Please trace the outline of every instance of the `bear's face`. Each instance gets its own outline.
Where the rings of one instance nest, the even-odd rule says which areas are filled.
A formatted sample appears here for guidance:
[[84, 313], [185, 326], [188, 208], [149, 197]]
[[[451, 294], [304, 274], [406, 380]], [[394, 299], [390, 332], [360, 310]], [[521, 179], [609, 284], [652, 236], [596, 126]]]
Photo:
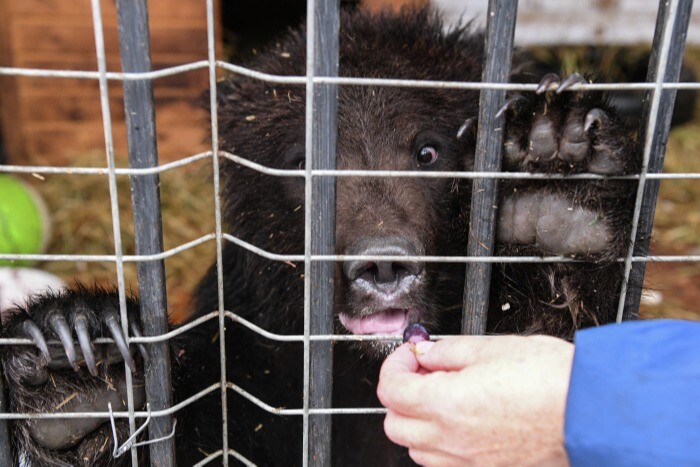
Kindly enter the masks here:
[[[450, 265], [401, 260], [401, 256], [463, 255], [466, 244], [458, 245], [458, 238], [464, 238], [460, 217], [467, 190], [453, 179], [405, 177], [339, 177], [336, 183], [336, 247], [338, 255], [395, 256], [394, 260], [350, 260], [337, 265], [336, 310], [339, 331], [357, 334], [400, 334], [409, 323], [420, 322], [436, 331], [446, 306], [458, 305], [460, 298], [445, 293], [445, 279], [461, 281], [461, 274]], [[344, 170], [441, 171], [464, 170], [472, 161], [467, 145], [456, 137], [460, 121], [449, 121], [442, 112], [433, 111], [448, 103], [435, 94], [417, 90], [381, 88], [347, 88], [340, 90], [339, 103], [337, 167]], [[380, 342], [363, 345], [376, 350], [387, 351], [393, 346]], [[460, 290], [459, 285], [452, 283], [452, 290]]]
[[[466, 251], [466, 223], [471, 183], [465, 179], [401, 177], [336, 177], [336, 254], [346, 255], [394, 256], [393, 261], [349, 261], [336, 264], [335, 298], [336, 332], [363, 334], [399, 334], [409, 322], [420, 321], [432, 332], [458, 332], [464, 264], [426, 263], [400, 259], [405, 256], [464, 255]], [[470, 134], [457, 139], [457, 131], [466, 119], [477, 115], [478, 93], [464, 90], [340, 85], [338, 91], [337, 145], [336, 162], [338, 170], [447, 171], [471, 170], [474, 141]], [[305, 86], [268, 83], [235, 75], [218, 84], [219, 122], [222, 149], [269, 167], [297, 170], [305, 166]], [[480, 52], [464, 48], [458, 35], [440, 38], [414, 21], [405, 23], [414, 42], [386, 41], [381, 28], [364, 29], [362, 21], [341, 26], [339, 74], [344, 76], [476, 81], [479, 75]], [[264, 175], [230, 162], [224, 165], [226, 182], [223, 194], [226, 219], [232, 234], [271, 252], [300, 255], [304, 250], [304, 177], [279, 177]], [[303, 265], [269, 261], [250, 255], [240, 273], [247, 275], [246, 288], [257, 296], [255, 315], [259, 324], [285, 333], [300, 332], [303, 309]], [[302, 34], [293, 34], [267, 52], [259, 55], [251, 67], [273, 75], [305, 75], [305, 39]], [[363, 350], [388, 351], [392, 346], [379, 343], [363, 344]], [[440, 51], [440, 61], [434, 56], [436, 46]], [[265, 310], [273, 307], [274, 318]]]
[[[470, 169], [473, 159], [470, 138], [457, 139], [457, 131], [469, 109], [463, 92], [369, 87], [341, 87], [338, 96], [338, 129], [336, 163], [339, 170], [454, 171]], [[468, 206], [469, 182], [447, 178], [351, 176], [336, 178], [336, 255], [405, 256], [464, 255], [466, 248], [464, 220]], [[433, 331], [444, 330], [442, 323], [459, 321], [445, 318], [445, 313], [459, 314], [464, 265], [459, 264], [427, 263], [395, 258], [391, 261], [348, 261], [336, 264], [336, 300], [337, 332], [360, 334], [400, 334], [409, 323], [419, 321]], [[234, 174], [229, 173], [228, 219], [234, 235], [247, 235], [245, 240], [277, 253], [301, 254], [304, 250], [304, 179], [299, 177], [276, 177], [258, 174], [236, 166]], [[305, 165], [304, 126], [304, 99], [297, 89], [269, 89], [257, 91], [268, 98], [258, 106], [249, 105], [245, 130], [226, 134], [225, 149], [270, 167], [301, 170]], [[288, 280], [273, 274], [275, 282], [295, 283], [295, 293], [286, 292], [291, 313], [302, 314], [302, 285], [300, 269], [283, 266], [280, 273], [290, 275]], [[391, 349], [393, 344], [374, 342], [363, 344], [363, 350], [383, 353]], [[255, 280], [256, 287], [266, 285], [259, 273]]]

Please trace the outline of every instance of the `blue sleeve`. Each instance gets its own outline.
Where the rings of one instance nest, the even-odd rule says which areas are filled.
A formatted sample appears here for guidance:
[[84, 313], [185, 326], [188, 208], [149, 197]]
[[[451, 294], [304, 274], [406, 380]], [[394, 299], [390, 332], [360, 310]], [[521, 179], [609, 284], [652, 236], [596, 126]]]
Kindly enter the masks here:
[[565, 447], [572, 466], [700, 466], [700, 323], [663, 320], [633, 322], [603, 326], [578, 332], [575, 337], [575, 350], [565, 416]]

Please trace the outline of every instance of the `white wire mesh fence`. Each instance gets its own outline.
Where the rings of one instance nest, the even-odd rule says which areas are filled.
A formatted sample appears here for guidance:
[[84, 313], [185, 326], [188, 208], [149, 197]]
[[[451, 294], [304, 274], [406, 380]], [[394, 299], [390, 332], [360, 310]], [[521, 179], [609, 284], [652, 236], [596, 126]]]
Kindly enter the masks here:
[[[307, 106], [313, 108], [313, 89], [323, 85], [388, 86], [424, 88], [534, 92], [538, 85], [482, 82], [468, 83], [433, 81], [315, 76], [314, 47], [315, 28], [313, 20], [306, 26], [309, 39], [307, 76], [274, 76], [216, 59], [214, 43], [214, 5], [212, 0], [206, 0], [207, 19], [208, 56], [205, 60], [156, 71], [117, 73], [107, 71], [99, 0], [91, 0], [98, 71], [73, 71], [0, 67], [0, 76], [93, 80], [99, 83], [105, 143], [106, 168], [29, 166], [10, 165], [0, 166], [0, 173], [22, 173], [88, 175], [104, 175], [109, 182], [114, 240], [114, 254], [96, 255], [0, 254], [0, 260], [63, 261], [112, 261], [117, 267], [117, 284], [123, 328], [129, 344], [164, 343], [210, 320], [219, 320], [221, 379], [172, 406], [149, 411], [135, 410], [131, 370], [125, 365], [128, 404], [125, 412], [41, 413], [0, 413], [0, 420], [71, 418], [128, 418], [131, 434], [148, 415], [156, 418], [174, 415], [184, 407], [212, 393], [220, 392], [222, 432], [221, 449], [202, 460], [201, 465], [219, 458], [227, 466], [229, 455], [248, 466], [254, 463], [228, 448], [228, 428], [227, 395], [231, 390], [270, 413], [304, 417], [304, 465], [314, 442], [309, 437], [309, 419], [316, 415], [341, 414], [376, 414], [385, 412], [377, 408], [315, 408], [309, 392], [312, 342], [372, 340], [399, 340], [393, 335], [354, 336], [320, 332], [312, 333], [309, 326], [311, 307], [311, 274], [305, 276], [305, 333], [300, 335], [281, 335], [267, 331], [224, 307], [222, 249], [226, 241], [273, 261], [303, 261], [308, 272], [312, 265], [352, 260], [375, 261], [405, 260], [469, 264], [575, 262], [579, 260], [562, 256], [391, 256], [311, 254], [313, 196], [310, 187], [314, 180], [341, 177], [396, 177], [459, 178], [477, 180], [512, 179], [561, 179], [584, 180], [619, 179], [639, 181], [629, 250], [626, 256], [616, 259], [625, 264], [625, 276], [618, 309], [618, 321], [622, 320], [628, 294], [627, 280], [635, 264], [651, 262], [700, 262], [700, 255], [657, 255], [635, 254], [635, 244], [640, 217], [644, 215], [644, 203], [656, 202], [644, 197], [650, 182], [679, 179], [700, 180], [700, 173], [658, 173], [648, 170], [663, 149], [668, 132], [661, 115], [669, 110], [669, 103], [664, 101], [668, 90], [700, 89], [700, 83], [678, 83], [668, 79], [669, 69], [678, 64], [683, 50], [683, 19], [686, 27], [691, 2], [684, 0], [662, 2], [657, 30], [657, 58], [652, 82], [638, 83], [574, 84], [569, 91], [589, 90], [602, 91], [647, 90], [651, 98], [646, 126], [641, 174], [609, 177], [591, 174], [564, 175], [483, 171], [461, 172], [434, 172], [378, 171], [318, 169], [311, 163], [313, 134], [312, 113], [308, 111], [306, 130], [308, 163], [305, 170], [285, 170], [262, 166], [240, 155], [228, 153], [219, 149], [216, 91], [217, 70], [222, 70], [269, 82], [303, 85], [307, 86]], [[109, 90], [110, 84], [128, 82], [147, 82], [199, 69], [207, 69], [209, 73], [210, 100], [211, 151], [185, 157], [175, 162], [144, 168], [115, 168]], [[150, 254], [123, 255], [117, 197], [116, 177], [155, 175], [203, 160], [209, 160], [213, 169], [215, 231], [169, 250]], [[216, 246], [218, 309], [173, 331], [140, 337], [128, 336], [128, 325], [124, 263], [157, 262], [212, 240]], [[277, 254], [224, 232], [222, 225], [219, 167], [222, 158], [271, 176], [304, 178], [307, 188], [306, 199], [305, 252], [297, 254]], [[305, 350], [305, 390], [302, 408], [275, 408], [227, 379], [225, 329], [227, 323], [239, 324], [270, 340], [303, 343]], [[0, 345], [34, 345], [31, 339], [0, 339]], [[131, 447], [132, 465], [138, 465], [137, 448]], [[308, 11], [316, 11], [316, 2], [309, 0]], [[95, 343], [111, 343], [112, 339], [100, 338]]]

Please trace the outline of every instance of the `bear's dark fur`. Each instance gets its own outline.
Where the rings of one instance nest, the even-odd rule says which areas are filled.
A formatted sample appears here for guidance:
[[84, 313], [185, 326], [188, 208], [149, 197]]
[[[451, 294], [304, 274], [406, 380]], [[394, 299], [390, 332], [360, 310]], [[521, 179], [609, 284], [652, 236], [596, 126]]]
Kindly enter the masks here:
[[[628, 235], [629, 203], [634, 183], [609, 180], [501, 183], [502, 198], [516, 207], [522, 193], [533, 207], [550, 203], [555, 210], [576, 212], [578, 222], [590, 215], [602, 226], [590, 235], [603, 237], [604, 249], [578, 236], [554, 241], [553, 252], [537, 240], [542, 233], [527, 222], [538, 215], [502, 220], [503, 227], [533, 236], [533, 242], [501, 240], [499, 254], [563, 254], [591, 260], [587, 263], [510, 265], [495, 268], [488, 332], [547, 333], [569, 338], [576, 328], [613, 321], [620, 284], [620, 265], [609, 260], [623, 253]], [[341, 86], [338, 94], [338, 169], [469, 170], [473, 167], [474, 139], [470, 132], [458, 139], [457, 132], [466, 119], [478, 115], [478, 91], [357, 86]], [[336, 249], [339, 254], [466, 255], [467, 225], [471, 184], [467, 179], [375, 178], [341, 177], [337, 179]], [[637, 168], [635, 149], [612, 112], [597, 95], [567, 92], [560, 95], [525, 95], [508, 114], [505, 169], [578, 173], [597, 167], [600, 173], [627, 173]], [[480, 81], [483, 38], [465, 27], [446, 33], [439, 18], [426, 9], [393, 16], [341, 15], [340, 68], [341, 76], [456, 81]], [[459, 333], [465, 265], [444, 263], [424, 264], [398, 262], [339, 263], [336, 267], [336, 332], [375, 332], [404, 321], [418, 321], [435, 334]], [[221, 149], [273, 168], [296, 169], [304, 165], [304, 86], [274, 84], [234, 75], [217, 86]], [[230, 234], [274, 253], [301, 254], [304, 244], [304, 179], [268, 176], [228, 161], [223, 164], [225, 220]], [[268, 260], [228, 242], [223, 251], [225, 308], [270, 331], [281, 334], [303, 333], [303, 265]], [[227, 324], [227, 380], [273, 407], [302, 407], [302, 344], [269, 341], [235, 323]], [[49, 381], [43, 355], [27, 346], [6, 350], [4, 361], [15, 411], [50, 411], [74, 391], [79, 402], [102, 396], [110, 389], [87, 374], [53, 364]], [[228, 446], [259, 465], [293, 465], [301, 462], [301, 417], [272, 415], [229, 390]], [[338, 343], [334, 347], [334, 407], [377, 407], [375, 391], [379, 364], [393, 343]], [[333, 465], [391, 465], [410, 462], [404, 450], [391, 445], [382, 432], [380, 415], [342, 415], [333, 417]], [[218, 322], [212, 320], [172, 340], [175, 400], [180, 401], [219, 380]], [[74, 292], [46, 295], [31, 302], [8, 326], [4, 335], [24, 335], [28, 315], [49, 338], [55, 337], [47, 316], [61, 312], [72, 327], [78, 312], [85, 316], [93, 336], [109, 335], [101, 321], [105, 309], [118, 309], [116, 294], [82, 289]], [[14, 422], [17, 455], [43, 465], [58, 462], [107, 466], [112, 448], [106, 424], [63, 449], [49, 450], [32, 422]], [[178, 463], [188, 465], [221, 447], [220, 395], [218, 390], [178, 412]], [[305, 33], [301, 30], [291, 32], [250, 64], [253, 69], [276, 75], [305, 75]], [[218, 308], [215, 266], [197, 287], [195, 318]], [[99, 367], [103, 380], [123, 380], [121, 366]], [[541, 156], [547, 143], [533, 137], [534, 133], [560, 145], [554, 158]], [[132, 302], [131, 317], [138, 322], [136, 305]], [[106, 409], [95, 402], [85, 404], [98, 410]]]

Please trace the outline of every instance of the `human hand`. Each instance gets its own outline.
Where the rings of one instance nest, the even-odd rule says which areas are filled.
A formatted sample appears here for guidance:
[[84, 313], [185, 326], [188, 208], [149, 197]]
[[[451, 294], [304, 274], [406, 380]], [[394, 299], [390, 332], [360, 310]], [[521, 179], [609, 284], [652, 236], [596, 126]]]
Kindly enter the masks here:
[[438, 341], [403, 345], [387, 358], [381, 369], [378, 390], [378, 398], [388, 410], [384, 425], [385, 432], [393, 442], [408, 447], [412, 460], [422, 465], [564, 465], [568, 463], [563, 440], [564, 413], [574, 347], [566, 341], [546, 336], [519, 336], [473, 337], [462, 336]]

